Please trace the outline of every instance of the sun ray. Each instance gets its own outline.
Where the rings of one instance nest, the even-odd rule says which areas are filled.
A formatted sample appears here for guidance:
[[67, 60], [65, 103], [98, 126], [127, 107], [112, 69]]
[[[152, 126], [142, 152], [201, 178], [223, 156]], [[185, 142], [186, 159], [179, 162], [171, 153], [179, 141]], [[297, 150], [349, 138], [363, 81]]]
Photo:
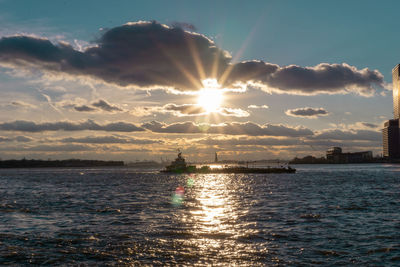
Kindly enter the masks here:
[[[257, 30], [261, 23], [262, 19], [260, 18], [249, 33], [246, 38], [242, 44], [240, 48], [233, 58], [231, 62], [234, 63], [240, 58], [254, 36]], [[234, 66], [234, 64], [229, 64], [219, 79], [218, 82], [223, 85], [230, 74]]]
[[195, 43], [192, 39], [188, 38], [186, 38], [187, 43], [195, 65], [199, 75], [200, 79], [202, 80], [206, 79], [206, 75], [204, 70], [204, 66], [203, 65], [200, 57]]

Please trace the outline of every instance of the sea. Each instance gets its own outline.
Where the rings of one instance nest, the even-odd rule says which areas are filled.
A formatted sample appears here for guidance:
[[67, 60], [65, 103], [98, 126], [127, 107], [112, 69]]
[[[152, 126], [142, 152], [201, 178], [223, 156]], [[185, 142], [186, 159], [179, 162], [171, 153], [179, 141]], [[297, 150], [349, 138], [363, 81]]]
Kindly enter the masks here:
[[163, 174], [155, 170], [140, 170], [129, 168], [54, 168], [32, 169], [0, 169], [0, 265], [23, 266], [29, 265], [52, 266], [157, 266], [161, 265], [198, 266], [339, 266], [343, 265], [370, 266], [400, 266], [400, 165], [380, 164], [349, 164], [345, 165], [294, 165], [298, 172], [292, 174], [205, 174], [181, 175]]

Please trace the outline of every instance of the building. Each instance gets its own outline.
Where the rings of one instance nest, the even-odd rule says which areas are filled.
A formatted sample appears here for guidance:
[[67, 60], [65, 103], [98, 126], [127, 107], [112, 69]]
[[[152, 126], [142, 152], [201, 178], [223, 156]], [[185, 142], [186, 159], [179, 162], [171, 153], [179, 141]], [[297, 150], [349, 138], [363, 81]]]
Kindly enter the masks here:
[[400, 129], [399, 131], [400, 108], [400, 63], [394, 67], [392, 71], [393, 93], [393, 109], [394, 119], [385, 122], [382, 130], [383, 144], [383, 156], [387, 158], [394, 159], [400, 158]]
[[327, 149], [326, 155], [327, 161], [330, 163], [362, 163], [371, 162], [373, 158], [373, 156], [372, 151], [342, 153], [342, 149], [339, 147], [333, 147], [328, 150]]
[[332, 162], [336, 162], [340, 161], [340, 157], [342, 153], [342, 149], [339, 147], [333, 147], [329, 149], [328, 149], [326, 153], [326, 157], [328, 161]]
[[399, 135], [400, 137], [399, 124], [399, 119], [394, 119], [385, 122], [384, 127], [382, 131], [383, 135], [383, 155], [384, 157], [393, 158], [400, 158], [400, 145], [399, 141], [400, 141]]

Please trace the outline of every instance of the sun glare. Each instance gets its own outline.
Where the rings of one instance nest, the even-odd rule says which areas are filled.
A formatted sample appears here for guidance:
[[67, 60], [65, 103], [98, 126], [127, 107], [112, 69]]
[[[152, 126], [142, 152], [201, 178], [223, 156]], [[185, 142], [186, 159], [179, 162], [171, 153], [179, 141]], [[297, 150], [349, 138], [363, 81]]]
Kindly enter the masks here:
[[204, 88], [199, 91], [198, 96], [198, 105], [199, 105], [205, 109], [208, 113], [217, 111], [220, 107], [221, 104], [223, 100], [223, 96], [222, 91], [220, 87], [215, 79], [208, 79], [203, 81]]

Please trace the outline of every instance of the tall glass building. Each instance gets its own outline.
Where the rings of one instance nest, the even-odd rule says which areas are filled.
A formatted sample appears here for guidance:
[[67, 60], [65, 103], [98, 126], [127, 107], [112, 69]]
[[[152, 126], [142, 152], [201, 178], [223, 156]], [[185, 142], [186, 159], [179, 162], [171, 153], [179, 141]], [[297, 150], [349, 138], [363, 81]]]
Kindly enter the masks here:
[[400, 88], [400, 73], [399, 75], [400, 69], [400, 64], [399, 64], [395, 66], [392, 71], [393, 91], [393, 101], [394, 115], [394, 119], [399, 119], [400, 117], [400, 109], [399, 111], [400, 105], [400, 96], [399, 92]]
[[393, 107], [394, 119], [385, 122], [384, 127], [382, 131], [383, 137], [383, 156], [390, 158], [400, 158], [400, 131], [399, 127], [400, 111], [400, 63], [394, 67], [392, 71], [393, 91]]

